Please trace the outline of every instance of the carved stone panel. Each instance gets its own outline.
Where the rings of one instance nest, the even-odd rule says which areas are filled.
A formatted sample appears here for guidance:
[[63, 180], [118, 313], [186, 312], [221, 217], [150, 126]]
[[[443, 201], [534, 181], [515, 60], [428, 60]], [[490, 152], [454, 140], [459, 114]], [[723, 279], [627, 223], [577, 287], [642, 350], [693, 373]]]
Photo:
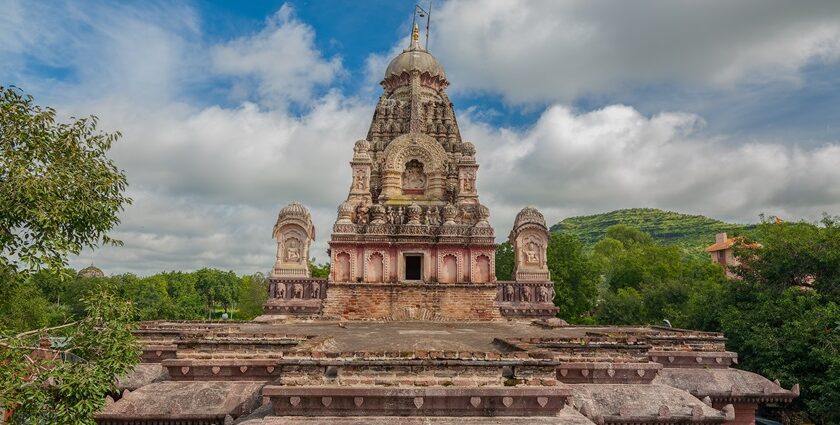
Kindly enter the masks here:
[[[521, 282], [525, 281], [538, 282], [550, 280], [550, 274], [547, 265], [546, 253], [550, 234], [545, 224], [544, 216], [534, 208], [529, 207], [524, 209], [517, 215], [514, 227], [509, 236], [509, 242], [513, 245], [515, 254], [514, 273], [514, 279]], [[539, 294], [531, 294], [534, 298]]]
[[271, 277], [310, 277], [308, 260], [310, 245], [315, 236], [314, 229], [309, 211], [299, 203], [292, 203], [281, 210], [274, 228], [273, 235], [277, 243], [277, 252], [275, 264], [271, 273]]

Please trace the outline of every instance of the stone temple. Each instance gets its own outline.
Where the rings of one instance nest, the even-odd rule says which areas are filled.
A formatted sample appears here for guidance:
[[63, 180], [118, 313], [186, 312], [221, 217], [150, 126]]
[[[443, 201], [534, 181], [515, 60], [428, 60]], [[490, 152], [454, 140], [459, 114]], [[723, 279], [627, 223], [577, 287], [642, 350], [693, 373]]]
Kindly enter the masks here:
[[737, 354], [727, 351], [722, 334], [658, 327], [570, 326], [555, 318], [554, 289], [546, 262], [548, 231], [542, 213], [526, 207], [515, 218], [508, 237], [516, 251], [513, 281], [495, 279], [495, 233], [488, 220], [490, 212], [479, 200], [475, 145], [461, 139], [452, 104], [444, 91], [449, 84], [442, 65], [420, 45], [416, 25], [408, 48], [390, 62], [382, 82], [383, 89], [366, 138], [353, 144], [348, 197], [339, 204], [329, 243], [331, 274], [326, 280], [309, 276], [310, 245], [316, 236], [310, 213], [303, 205], [292, 203], [281, 210], [272, 234], [278, 244], [264, 315], [252, 322], [144, 322], [136, 332], [143, 346], [142, 364], [119, 382], [121, 393], [112, 395], [96, 420], [101, 425], [332, 424], [753, 424], [758, 405], [790, 401], [799, 394], [798, 385], [789, 390], [756, 374], [736, 369]]

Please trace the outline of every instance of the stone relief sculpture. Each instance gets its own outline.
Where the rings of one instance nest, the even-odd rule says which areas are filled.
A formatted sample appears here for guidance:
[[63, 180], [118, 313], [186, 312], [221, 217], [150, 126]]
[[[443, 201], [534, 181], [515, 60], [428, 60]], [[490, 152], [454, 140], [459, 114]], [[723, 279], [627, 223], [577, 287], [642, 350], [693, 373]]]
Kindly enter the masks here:
[[315, 231], [309, 211], [302, 205], [295, 202], [281, 209], [272, 234], [277, 242], [277, 252], [275, 264], [271, 273], [271, 277], [310, 277], [308, 260], [310, 243], [315, 239]]
[[300, 284], [294, 284], [293, 287], [292, 294], [292, 298], [298, 299], [302, 299], [303, 297], [303, 286]]
[[310, 298], [316, 299], [320, 298], [320, 294], [321, 288], [320, 284], [317, 282], [312, 282], [311, 285]]
[[532, 288], [531, 288], [527, 286], [523, 286], [522, 289], [521, 295], [522, 297], [522, 301], [528, 303], [528, 302], [532, 302]]
[[423, 171], [423, 164], [415, 159], [413, 159], [407, 163], [403, 175], [403, 183], [402, 187], [404, 191], [417, 191], [422, 192], [426, 186], [426, 177]]
[[538, 290], [537, 303], [547, 303], [551, 302], [553, 297], [551, 294], [552, 290], [551, 290], [546, 286], [540, 286]]
[[290, 263], [299, 263], [301, 260], [301, 244], [299, 240], [295, 238], [289, 238], [284, 242], [286, 255], [285, 260]]

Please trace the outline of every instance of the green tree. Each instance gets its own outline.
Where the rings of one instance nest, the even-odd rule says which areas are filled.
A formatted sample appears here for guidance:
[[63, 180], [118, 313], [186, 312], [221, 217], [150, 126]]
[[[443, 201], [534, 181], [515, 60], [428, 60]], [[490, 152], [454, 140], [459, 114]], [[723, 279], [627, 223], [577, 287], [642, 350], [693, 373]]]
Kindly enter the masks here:
[[196, 288], [197, 277], [197, 273], [171, 272], [161, 273], [167, 283], [167, 289], [173, 308], [168, 318], [181, 320], [202, 318], [203, 304], [202, 296]]
[[252, 275], [242, 277], [242, 282], [240, 289], [238, 309], [238, 319], [250, 320], [263, 313], [263, 306], [267, 300], [268, 294], [268, 282], [265, 276], [261, 273], [256, 273]]
[[837, 218], [825, 217], [820, 225], [808, 223], [777, 223], [764, 219], [755, 232], [760, 246], [747, 239], [736, 252], [743, 266], [735, 269], [741, 279], [731, 281], [726, 295], [725, 305], [718, 310], [720, 325], [728, 339], [728, 348], [739, 353], [741, 367], [754, 371], [771, 379], [779, 379], [783, 385], [802, 384], [802, 394], [794, 403], [808, 412], [817, 423], [840, 423], [840, 306], [838, 296], [840, 245]]
[[96, 129], [97, 119], [93, 117], [72, 120], [68, 123], [56, 123], [55, 110], [35, 105], [33, 98], [14, 88], [0, 88], [0, 267], [26, 272], [46, 267], [53, 270], [65, 270], [67, 254], [78, 254], [82, 248], [94, 248], [102, 244], [120, 244], [108, 234], [119, 221], [118, 214], [131, 200], [123, 194], [127, 184], [125, 175], [105, 156], [113, 142], [119, 138], [119, 133], [104, 133]]
[[231, 305], [238, 300], [239, 290], [239, 278], [231, 271], [225, 272], [215, 269], [203, 268], [196, 272], [197, 275], [196, 288], [204, 299], [208, 314], [211, 314], [217, 304], [220, 304], [226, 313]]
[[[57, 328], [31, 331], [0, 339], [0, 404], [13, 412], [12, 423], [89, 424], [94, 424], [93, 415], [104, 406], [106, 394], [116, 392], [116, 377], [127, 373], [139, 361], [140, 351], [132, 332], [133, 307], [105, 291], [85, 300], [86, 315], [82, 320]], [[56, 350], [45, 350], [39, 346], [39, 339], [49, 332], [53, 335], [63, 335], [64, 347]]]
[[572, 323], [589, 322], [597, 292], [598, 274], [597, 269], [584, 252], [582, 242], [576, 237], [567, 233], [551, 233], [547, 251], [547, 262], [555, 288], [555, 304], [559, 309], [559, 316]]
[[596, 316], [599, 323], [610, 324], [662, 324], [665, 320], [679, 327], [699, 327], [703, 329], [714, 329], [718, 321], [706, 313], [705, 309], [719, 298], [725, 281], [721, 268], [707, 260], [694, 258], [676, 246], [657, 243], [649, 235], [628, 226], [619, 225], [607, 228], [606, 236], [593, 246], [593, 262], [599, 267], [603, 281]]
[[312, 258], [309, 263], [310, 273], [312, 277], [319, 278], [327, 278], [330, 273], [330, 263], [328, 262], [320, 264], [316, 264], [315, 258]]
[[497, 246], [495, 258], [495, 268], [497, 280], [508, 281], [513, 279], [514, 257], [514, 250], [510, 242], [503, 242]]

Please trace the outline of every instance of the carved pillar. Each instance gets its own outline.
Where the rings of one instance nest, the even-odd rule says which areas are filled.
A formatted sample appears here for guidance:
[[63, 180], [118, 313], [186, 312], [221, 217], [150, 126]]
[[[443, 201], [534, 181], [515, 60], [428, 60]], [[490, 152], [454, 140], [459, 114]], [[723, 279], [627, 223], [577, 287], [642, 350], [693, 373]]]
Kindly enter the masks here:
[[352, 170], [352, 181], [348, 200], [357, 204], [370, 205], [372, 202], [372, 198], [370, 185], [372, 166], [372, 161], [369, 155], [370, 143], [365, 140], [360, 140], [355, 143], [353, 160], [350, 162]]

